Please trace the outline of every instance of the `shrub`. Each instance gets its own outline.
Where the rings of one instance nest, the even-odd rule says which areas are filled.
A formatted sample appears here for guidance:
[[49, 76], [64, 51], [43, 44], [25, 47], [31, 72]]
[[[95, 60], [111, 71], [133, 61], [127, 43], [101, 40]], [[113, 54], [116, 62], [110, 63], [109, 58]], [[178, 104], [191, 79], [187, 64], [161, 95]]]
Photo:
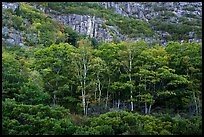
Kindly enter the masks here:
[[51, 108], [50, 106], [46, 106], [41, 104], [37, 105], [27, 105], [20, 103], [18, 103], [14, 100], [10, 99], [6, 99], [2, 104], [3, 116], [3, 121], [2, 119], [3, 127], [2, 125], [4, 135], [11, 135], [15, 134], [20, 135], [41, 135], [45, 134], [50, 135], [69, 135], [74, 133], [76, 129], [76, 128], [71, 121], [69, 117], [69, 110], [62, 107], [57, 106], [56, 108]]

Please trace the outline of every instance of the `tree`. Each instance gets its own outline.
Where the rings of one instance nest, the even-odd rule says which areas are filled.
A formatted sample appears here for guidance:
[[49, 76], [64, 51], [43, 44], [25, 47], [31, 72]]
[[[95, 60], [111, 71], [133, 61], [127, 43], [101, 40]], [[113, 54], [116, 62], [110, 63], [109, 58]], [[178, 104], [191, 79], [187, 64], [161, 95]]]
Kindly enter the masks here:
[[31, 73], [30, 71], [30, 76], [28, 82], [24, 84], [21, 88], [19, 92], [19, 94], [15, 94], [15, 97], [18, 102], [22, 102], [26, 104], [34, 105], [41, 104], [49, 104], [50, 96], [47, 92], [44, 91], [43, 85], [44, 83], [40, 74], [36, 71], [32, 71]]
[[12, 54], [5, 50], [4, 50], [2, 54], [2, 91], [6, 98], [14, 98], [15, 96], [15, 94], [19, 94], [19, 91], [23, 84], [27, 82], [27, 77], [26, 72], [22, 71], [24, 70], [24, 66], [21, 66], [20, 62], [16, 58], [15, 54]]
[[[120, 45], [112, 43], [101, 43], [103, 44], [99, 46], [96, 53], [96, 56], [99, 57], [103, 60], [104, 60], [107, 66], [107, 70], [105, 75], [106, 79], [106, 94], [106, 108], [108, 107], [108, 103], [112, 98], [112, 105], [114, 108], [115, 101], [115, 97], [116, 91], [111, 90], [111, 88], [110, 88], [112, 84], [113, 83], [119, 80], [119, 77], [121, 73], [120, 70], [119, 58], [119, 54], [116, 53], [118, 53], [120, 49]], [[111, 98], [108, 97], [111, 96]]]
[[[188, 81], [185, 76], [181, 75], [175, 74], [175, 70], [168, 67], [167, 66], [169, 63], [170, 58], [166, 51], [164, 47], [156, 46], [155, 46], [151, 48], [143, 51], [139, 56], [139, 60], [140, 60], [142, 65], [139, 67], [139, 71], [136, 75], [140, 77], [140, 84], [138, 85], [139, 89], [144, 87], [143, 93], [137, 96], [141, 98], [141, 101], [145, 103], [145, 114], [149, 113], [150, 114], [151, 107], [155, 101], [156, 100], [158, 100], [159, 95], [160, 97], [171, 96], [176, 94], [175, 90], [182, 86], [183, 88], [183, 86], [188, 84]], [[147, 103], [149, 104], [149, 108], [147, 108]]]
[[[191, 99], [188, 102], [189, 110], [195, 111], [196, 114], [199, 114], [201, 109], [201, 85], [200, 85], [202, 77], [201, 72], [202, 74], [201, 57], [202, 57], [201, 52], [201, 45], [193, 42], [191, 43], [186, 43], [180, 44], [177, 42], [170, 42], [167, 44], [166, 51], [171, 55], [170, 66], [175, 69], [177, 74], [181, 74], [186, 75], [189, 81], [187, 92], [186, 94], [183, 94], [183, 96], [189, 96], [187, 97]], [[189, 108], [194, 107], [193, 110]], [[193, 104], [195, 105], [190, 105]]]
[[81, 89], [81, 93], [82, 103], [84, 115], [87, 115], [87, 111], [88, 107], [87, 100], [88, 98], [86, 88], [87, 90], [88, 84], [88, 73], [90, 64], [92, 57], [92, 47], [90, 45], [90, 41], [86, 40], [87, 39], [83, 39], [79, 41], [78, 42], [78, 47], [77, 52], [73, 53], [72, 53], [74, 57], [73, 59], [74, 59], [73, 63], [76, 69], [77, 73], [77, 79], [80, 84], [80, 86], [78, 86], [78, 91], [80, 91]]
[[[92, 76], [91, 75], [92, 79], [92, 82], [95, 82], [97, 86], [96, 89], [97, 87], [98, 93], [98, 103], [100, 107], [101, 105], [102, 91], [105, 86], [105, 74], [107, 74], [108, 69], [105, 61], [103, 60], [99, 57], [94, 57], [92, 60], [90, 67], [91, 74]], [[95, 94], [95, 101], [96, 99], [96, 92]]]
[[125, 74], [128, 79], [126, 82], [126, 86], [129, 88], [130, 92], [130, 96], [131, 110], [132, 111], [134, 110], [133, 99], [134, 82], [133, 76], [134, 72], [133, 68], [134, 69], [135, 58], [140, 54], [143, 49], [147, 48], [147, 43], [146, 43], [143, 41], [138, 41], [140, 42], [130, 43], [126, 43], [128, 42], [121, 43], [121, 49], [119, 53], [118, 51], [119, 57], [119, 59], [124, 71], [125, 71], [126, 74]]
[[72, 95], [74, 89], [73, 88], [74, 84], [73, 80], [75, 79], [76, 73], [76, 72], [73, 65], [72, 66], [72, 61], [73, 57], [71, 53], [75, 50], [75, 47], [71, 46], [67, 44], [59, 43], [61, 44], [54, 44], [44, 49], [40, 49], [35, 52], [35, 61], [34, 63], [35, 69], [39, 71], [42, 76], [45, 83], [44, 87], [47, 91], [52, 97], [54, 107], [56, 104], [60, 104], [64, 101], [64, 97]]

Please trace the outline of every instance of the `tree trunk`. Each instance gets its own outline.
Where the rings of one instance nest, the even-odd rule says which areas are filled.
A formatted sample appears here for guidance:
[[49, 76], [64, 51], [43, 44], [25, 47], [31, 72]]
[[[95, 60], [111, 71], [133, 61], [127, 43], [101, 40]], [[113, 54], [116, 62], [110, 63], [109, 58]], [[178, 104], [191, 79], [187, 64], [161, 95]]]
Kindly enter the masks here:
[[[130, 64], [129, 69], [129, 78], [131, 84], [132, 81], [131, 73], [132, 71], [132, 55], [130, 50], [129, 55], [129, 66]], [[131, 111], [135, 110], [134, 109], [133, 100], [132, 102], [133, 96], [132, 86], [131, 88], [130, 86], [130, 92], [131, 106]]]
[[[131, 111], [135, 110], [134, 109], [133, 101], [131, 101]], [[132, 94], [131, 97], [132, 99]]]
[[82, 87], [81, 91], [82, 97], [82, 103], [84, 112], [84, 116], [86, 114], [86, 110], [85, 105], [86, 107], [85, 102], [85, 94], [84, 93], [82, 81], [79, 83], [81, 83], [81, 87]]
[[[147, 102], [145, 102], [145, 113], [146, 115], [148, 110], [147, 106]], [[146, 74], [145, 76], [145, 87], [144, 88], [146, 94], [147, 85], [146, 87]]]
[[197, 100], [198, 98], [198, 114], [202, 113], [201, 112], [201, 109], [202, 105], [200, 100], [198, 96]]
[[53, 98], [53, 104], [55, 108], [56, 105], [56, 95], [54, 93]]
[[147, 114], [148, 108], [147, 107], [147, 103], [145, 101], [145, 114]]
[[[131, 86], [130, 89], [130, 93], [131, 105], [131, 111], [135, 110], [134, 109], [134, 105], [132, 100], [133, 98], [132, 93], [133, 95], [132, 88]], [[132, 81], [131, 77], [131, 73], [129, 77], [130, 83]]]
[[85, 59], [83, 57], [83, 66], [84, 70], [83, 79], [83, 103], [84, 111], [84, 115], [86, 115], [86, 97], [85, 99], [86, 93], [85, 89], [86, 85], [86, 79], [87, 71]]
[[195, 94], [195, 92], [193, 92], [193, 100], [194, 98], [195, 107], [196, 115], [198, 115], [198, 107], [197, 100]]
[[100, 106], [101, 94], [101, 83], [99, 78], [99, 74], [97, 74], [98, 85], [99, 97], [99, 104]]
[[[138, 105], [139, 103], [138, 107], [141, 108], [141, 103], [139, 101]], [[139, 83], [140, 85], [140, 82], [142, 79], [140, 75], [140, 79]], [[138, 91], [138, 92], [140, 96], [140, 87]]]
[[119, 109], [120, 105], [120, 93], [119, 91], [118, 103], [118, 106], [117, 106], [119, 110], [120, 108]]
[[97, 89], [96, 89], [95, 93], [94, 97], [95, 95], [95, 102], [96, 100], [96, 93]]
[[113, 100], [112, 98], [113, 103], [112, 101], [113, 105], [112, 104], [113, 108], [115, 107], [114, 103], [115, 104], [114, 98], [115, 100], [114, 96], [114, 92], [113, 95]]
[[[134, 109], [134, 105], [132, 99], [133, 98], [132, 95], [132, 87], [130, 87], [130, 97], [131, 103], [130, 101], [131, 107], [131, 111], [135, 110]], [[131, 83], [132, 82], [132, 78], [130, 73], [129, 78]]]
[[106, 101], [105, 107], [107, 110], [108, 104], [108, 97], [109, 91], [110, 81], [110, 77], [109, 77], [107, 90]]
[[[85, 116], [89, 115], [88, 114], [88, 102], [86, 105], [86, 111]], [[88, 101], [89, 101], [89, 100], [88, 99]]]
[[151, 110], [151, 103], [149, 106], [148, 114], [150, 114]]

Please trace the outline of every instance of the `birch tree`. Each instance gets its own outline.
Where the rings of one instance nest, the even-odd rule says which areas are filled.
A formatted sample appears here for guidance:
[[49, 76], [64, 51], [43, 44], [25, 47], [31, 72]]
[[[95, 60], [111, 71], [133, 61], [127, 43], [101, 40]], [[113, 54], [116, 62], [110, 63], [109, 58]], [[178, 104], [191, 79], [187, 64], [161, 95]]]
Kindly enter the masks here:
[[147, 48], [147, 43], [146, 43], [143, 41], [139, 41], [134, 43], [125, 42], [121, 44], [121, 51], [119, 53], [120, 57], [120, 61], [121, 65], [122, 65], [127, 77], [128, 77], [128, 81], [126, 81], [126, 85], [129, 87], [130, 93], [130, 97], [131, 111], [135, 110], [134, 109], [133, 97], [134, 83], [133, 74], [135, 73], [133, 69], [134, 69], [135, 59], [141, 52], [143, 49]]
[[77, 71], [77, 77], [78, 81], [80, 84], [80, 86], [78, 86], [78, 90], [82, 91], [81, 92], [81, 95], [83, 110], [84, 115], [86, 116], [87, 114], [88, 105], [87, 98], [89, 97], [86, 90], [88, 85], [89, 85], [88, 76], [89, 67], [91, 62], [92, 56], [92, 48], [90, 43], [91, 42], [85, 39], [81, 39], [83, 40], [78, 41], [78, 46], [77, 53], [74, 54], [74, 61], [75, 67]]

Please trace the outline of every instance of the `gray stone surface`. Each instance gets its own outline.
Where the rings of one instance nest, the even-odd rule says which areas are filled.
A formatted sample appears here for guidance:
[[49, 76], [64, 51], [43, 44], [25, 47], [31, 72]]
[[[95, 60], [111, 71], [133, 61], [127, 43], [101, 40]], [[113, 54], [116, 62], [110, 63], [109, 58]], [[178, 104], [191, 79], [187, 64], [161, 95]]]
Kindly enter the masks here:
[[8, 27], [3, 27], [2, 30], [2, 35], [8, 35], [9, 31]]
[[72, 28], [82, 34], [86, 34], [91, 37], [94, 37], [101, 41], [105, 41], [109, 42], [112, 41], [112, 37], [110, 37], [110, 35], [107, 29], [101, 29], [101, 27], [99, 27], [105, 20], [98, 18], [94, 16], [84, 15], [70, 14], [66, 14], [68, 15], [50, 15], [54, 18], [60, 21], [62, 24], [71, 26]]
[[[202, 19], [202, 2], [190, 2], [192, 3], [186, 2], [97, 2], [105, 7], [105, 8], [112, 9], [114, 13], [120, 14], [128, 17], [133, 16], [139, 19], [144, 20], [148, 22], [152, 19], [156, 17], [160, 17], [164, 11], [156, 11], [155, 8], [162, 7], [167, 8], [167, 11], [170, 11], [176, 15], [175, 17], [171, 17], [168, 21], [174, 23], [179, 23], [178, 19], [187, 13], [191, 14], [196, 15], [197, 18]], [[104, 29], [102, 25], [106, 20], [98, 17], [86, 15], [68, 14], [59, 15], [55, 14], [55, 15], [50, 13], [50, 8], [46, 12], [59, 21], [65, 25], [69, 25], [75, 30], [82, 34], [86, 34], [97, 39], [101, 41], [105, 41], [110, 42], [113, 40], [113, 36], [111, 34], [112, 32], [116, 36], [119, 41], [126, 40], [128, 36], [120, 34], [118, 27], [114, 26], [108, 26]], [[12, 44], [16, 44], [24, 47], [23, 42], [26, 38], [32, 40], [36, 40], [38, 35], [32, 34], [28, 34], [26, 35], [22, 32], [18, 31], [13, 28], [9, 28], [6, 26], [2, 26], [2, 35], [10, 37], [4, 40]], [[155, 30], [156, 36], [159, 36], [159, 40], [154, 37], [149, 38], [145, 38], [137, 37], [130, 40], [136, 41], [142, 39], [148, 42], [154, 42], [158, 40], [165, 45], [168, 41], [164, 39], [170, 34], [167, 32], [163, 32]], [[2, 8], [6, 9], [10, 8], [14, 10], [18, 7], [19, 3], [15, 2], [10, 3], [8, 2], [2, 2]], [[195, 32], [192, 31], [188, 33], [190, 38], [188, 41], [202, 42], [202, 40], [197, 38]], [[43, 7], [34, 4], [34, 7], [44, 12], [46, 11]], [[29, 26], [30, 25], [27, 19], [24, 19], [23, 22]], [[189, 11], [185, 8], [190, 8], [193, 10]], [[192, 20], [192, 18], [185, 17], [188, 20]], [[181, 43], [184, 40], [180, 40]]]
[[19, 3], [17, 2], [11, 2], [13, 3], [7, 2], [2, 2], [2, 8], [7, 9], [8, 9], [8, 8], [13, 10], [14, 11], [19, 5]]
[[13, 45], [15, 45], [15, 41], [16, 40], [12, 39], [8, 38], [10, 39], [6, 39], [7, 42]]

